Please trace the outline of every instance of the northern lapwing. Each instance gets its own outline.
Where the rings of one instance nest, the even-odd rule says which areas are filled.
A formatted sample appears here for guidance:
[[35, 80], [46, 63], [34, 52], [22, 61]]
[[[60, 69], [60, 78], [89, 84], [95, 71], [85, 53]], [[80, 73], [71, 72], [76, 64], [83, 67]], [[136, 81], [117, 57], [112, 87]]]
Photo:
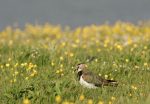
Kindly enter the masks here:
[[77, 74], [80, 84], [85, 87], [90, 88], [94, 88], [92, 89], [104, 86], [117, 86], [118, 84], [118, 82], [114, 80], [108, 80], [103, 78], [98, 75], [95, 74], [91, 72], [87, 69], [87, 65], [85, 64], [78, 64], [76, 68], [77, 72]]

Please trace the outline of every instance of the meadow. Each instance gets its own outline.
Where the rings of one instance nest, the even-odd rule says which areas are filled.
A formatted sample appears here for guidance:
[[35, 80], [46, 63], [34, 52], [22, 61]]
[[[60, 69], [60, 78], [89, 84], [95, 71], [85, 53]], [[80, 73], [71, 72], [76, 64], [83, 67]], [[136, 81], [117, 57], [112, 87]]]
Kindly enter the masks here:
[[[12, 27], [8, 26], [0, 32], [0, 104], [150, 104], [150, 34], [150, 22], [141, 22], [135, 25], [131, 23], [118, 21], [114, 24], [91, 25], [82, 27], [78, 27], [74, 29], [69, 29], [71, 28], [67, 26], [62, 28], [60, 25], [52, 25], [48, 23], [41, 25], [36, 24], [34, 25], [30, 24], [26, 24], [22, 30], [18, 27]], [[118, 81], [119, 85], [116, 87], [109, 86], [103, 87], [96, 89], [90, 89], [82, 87], [79, 83], [76, 74], [77, 74], [74, 70], [75, 66], [79, 63], [87, 63], [89, 70], [94, 72], [107, 79], [113, 79]], [[89, 62], [93, 57], [95, 57], [93, 60]]]

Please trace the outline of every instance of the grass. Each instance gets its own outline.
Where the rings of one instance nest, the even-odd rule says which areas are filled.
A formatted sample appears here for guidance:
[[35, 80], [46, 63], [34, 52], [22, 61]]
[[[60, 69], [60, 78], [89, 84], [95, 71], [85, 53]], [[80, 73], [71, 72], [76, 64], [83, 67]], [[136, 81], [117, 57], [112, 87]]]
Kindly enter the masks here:
[[[149, 98], [150, 100], [150, 58], [149, 56], [150, 52], [149, 33], [150, 29], [149, 25], [145, 24], [139, 25], [135, 25], [128, 23], [121, 23], [119, 22], [112, 26], [106, 24], [99, 26], [90, 26], [79, 28], [75, 30], [71, 30], [68, 28], [63, 29], [59, 26], [54, 26], [47, 24], [43, 26], [37, 25], [33, 26], [28, 24], [23, 31], [18, 28], [14, 28], [8, 27], [0, 33], [0, 93], [0, 104], [53, 104], [57, 103], [68, 104], [127, 104], [146, 104], [150, 103]], [[118, 87], [104, 87], [96, 89], [88, 89], [83, 87], [79, 84], [78, 80], [74, 71], [75, 65], [81, 62], [87, 63], [88, 67], [92, 71], [96, 73], [105, 78], [118, 80], [119, 84]], [[91, 58], [94, 57], [96, 58], [88, 64], [87, 60]]]

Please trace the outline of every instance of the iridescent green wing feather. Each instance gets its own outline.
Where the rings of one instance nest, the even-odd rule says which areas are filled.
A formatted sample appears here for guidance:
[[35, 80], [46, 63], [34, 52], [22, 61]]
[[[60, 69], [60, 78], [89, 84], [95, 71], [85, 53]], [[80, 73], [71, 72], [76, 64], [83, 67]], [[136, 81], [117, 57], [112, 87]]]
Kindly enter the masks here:
[[101, 86], [103, 83], [104, 79], [103, 79], [97, 75], [96, 75], [91, 72], [87, 72], [83, 74], [83, 79], [85, 79], [88, 83], [92, 83], [97, 86]]

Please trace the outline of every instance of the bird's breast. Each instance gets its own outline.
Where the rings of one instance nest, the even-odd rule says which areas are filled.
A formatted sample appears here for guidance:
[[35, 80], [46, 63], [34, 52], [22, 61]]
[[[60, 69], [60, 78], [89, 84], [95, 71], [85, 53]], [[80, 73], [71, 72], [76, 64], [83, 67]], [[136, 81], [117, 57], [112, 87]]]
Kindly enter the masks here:
[[97, 88], [94, 84], [86, 82], [83, 78], [82, 76], [81, 76], [79, 81], [81, 85], [85, 87], [94, 89]]

